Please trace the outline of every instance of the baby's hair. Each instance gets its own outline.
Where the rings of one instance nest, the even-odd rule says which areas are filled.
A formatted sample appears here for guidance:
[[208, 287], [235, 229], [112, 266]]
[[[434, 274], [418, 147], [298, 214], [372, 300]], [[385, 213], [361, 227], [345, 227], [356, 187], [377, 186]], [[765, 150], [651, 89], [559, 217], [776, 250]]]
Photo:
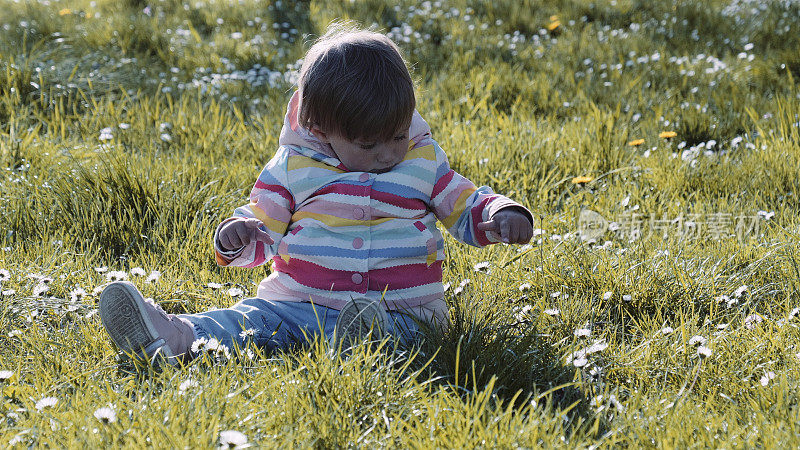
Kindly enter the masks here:
[[314, 125], [326, 133], [336, 134], [351, 141], [358, 138], [388, 141], [404, 128], [409, 126], [416, 104], [412, 79], [398, 48], [389, 38], [376, 32], [359, 29], [345, 23], [332, 23], [324, 35], [317, 40], [307, 53], [297, 81], [301, 98], [298, 118], [300, 125], [308, 129]]

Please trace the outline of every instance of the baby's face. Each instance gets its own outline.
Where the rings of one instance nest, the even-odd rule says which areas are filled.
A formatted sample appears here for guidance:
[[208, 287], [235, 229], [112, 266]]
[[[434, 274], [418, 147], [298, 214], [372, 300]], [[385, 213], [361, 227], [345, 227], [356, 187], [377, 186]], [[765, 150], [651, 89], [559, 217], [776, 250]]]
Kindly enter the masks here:
[[359, 138], [351, 141], [341, 136], [331, 134], [327, 134], [321, 139], [329, 143], [340, 161], [351, 171], [380, 173], [387, 172], [404, 159], [409, 147], [408, 127], [395, 134], [394, 138], [383, 142]]

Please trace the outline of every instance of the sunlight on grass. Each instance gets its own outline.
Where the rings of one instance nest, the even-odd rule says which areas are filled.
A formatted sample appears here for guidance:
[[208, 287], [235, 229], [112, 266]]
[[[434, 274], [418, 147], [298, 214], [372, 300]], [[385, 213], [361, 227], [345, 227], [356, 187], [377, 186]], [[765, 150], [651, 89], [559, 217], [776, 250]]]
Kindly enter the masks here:
[[[796, 447], [800, 441], [797, 389], [800, 361], [800, 223], [798, 206], [800, 151], [800, 5], [796, 2], [664, 2], [596, 1], [536, 2], [505, 0], [238, 2], [57, 1], [3, 2], [0, 20], [0, 331], [0, 445], [168, 447], [504, 447]], [[233, 355], [208, 354], [183, 368], [156, 368], [119, 359], [96, 314], [100, 287], [113, 279], [129, 279], [171, 313], [200, 312], [255, 295], [255, 283], [269, 271], [217, 268], [210, 243], [215, 226], [243, 201], [258, 171], [272, 156], [303, 51], [334, 17], [378, 28], [397, 42], [414, 69], [419, 109], [457, 171], [530, 207], [536, 218], [534, 239], [529, 245], [470, 249], [449, 237], [444, 272], [452, 325], [445, 331], [432, 330], [419, 348], [397, 348], [390, 342], [356, 348], [348, 358], [335, 357], [323, 341], [269, 355], [253, 347]]]

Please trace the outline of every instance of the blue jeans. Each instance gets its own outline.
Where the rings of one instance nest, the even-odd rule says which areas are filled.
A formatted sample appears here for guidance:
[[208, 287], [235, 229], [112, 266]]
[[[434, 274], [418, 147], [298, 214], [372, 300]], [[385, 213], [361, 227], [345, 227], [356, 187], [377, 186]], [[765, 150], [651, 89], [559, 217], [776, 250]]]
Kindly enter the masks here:
[[[220, 309], [194, 314], [182, 314], [178, 316], [191, 322], [194, 328], [196, 338], [214, 338], [231, 349], [235, 347], [244, 348], [246, 340], [251, 339], [255, 345], [268, 351], [285, 348], [312, 341], [316, 336], [322, 334], [327, 340], [332, 334], [340, 311], [308, 302], [275, 302], [258, 298], [247, 298], [226, 309]], [[387, 311], [389, 318], [385, 332], [398, 339], [400, 344], [409, 344], [420, 338], [420, 330], [414, 319], [406, 313], [395, 311]], [[254, 330], [254, 336], [241, 336], [242, 330]]]

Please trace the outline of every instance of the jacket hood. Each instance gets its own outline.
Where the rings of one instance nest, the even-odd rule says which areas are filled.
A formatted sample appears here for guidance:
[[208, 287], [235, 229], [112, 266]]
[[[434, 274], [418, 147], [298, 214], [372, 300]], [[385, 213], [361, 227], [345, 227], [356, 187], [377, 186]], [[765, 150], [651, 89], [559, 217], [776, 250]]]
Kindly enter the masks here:
[[[332, 164], [337, 166], [341, 164], [330, 145], [323, 142], [317, 138], [307, 129], [299, 125], [298, 118], [300, 98], [298, 91], [295, 91], [287, 107], [287, 110], [279, 139], [279, 145], [290, 145], [312, 150], [315, 153], [320, 153], [326, 157], [335, 159], [338, 164]], [[413, 114], [409, 132], [410, 139], [414, 148], [421, 146], [428, 145], [432, 140], [430, 127], [417, 111], [415, 110]], [[313, 159], [320, 160], [319, 155]]]

